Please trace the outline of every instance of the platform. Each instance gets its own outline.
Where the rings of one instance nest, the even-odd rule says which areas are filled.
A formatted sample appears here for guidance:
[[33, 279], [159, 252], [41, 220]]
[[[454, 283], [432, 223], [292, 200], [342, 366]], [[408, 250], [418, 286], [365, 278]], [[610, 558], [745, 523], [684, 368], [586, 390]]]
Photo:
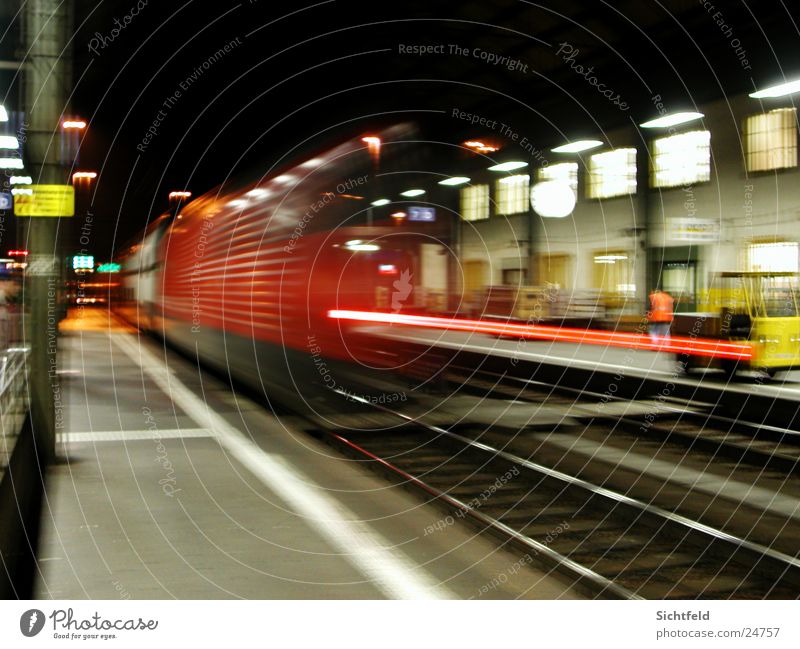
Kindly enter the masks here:
[[522, 561], [518, 551], [498, 547], [498, 540], [485, 538], [473, 528], [460, 524], [426, 535], [446, 514], [341, 457], [327, 445], [299, 431], [291, 418], [277, 416], [168, 349], [109, 318], [107, 312], [86, 310], [65, 321], [59, 356], [64, 396], [64, 427], [58, 436], [58, 463], [49, 469], [38, 559], [36, 597], [65, 599], [168, 598], [578, 598], [566, 584]]
[[523, 362], [555, 368], [575, 369], [596, 374], [619, 375], [633, 379], [668, 381], [691, 389], [701, 384], [721, 389], [731, 395], [756, 396], [800, 402], [800, 371], [779, 372], [774, 379], [757, 378], [756, 372], [740, 372], [734, 381], [729, 379], [721, 372], [714, 370], [693, 370], [691, 374], [685, 374], [680, 370], [674, 354], [582, 343], [521, 340], [480, 333], [452, 331], [420, 327], [360, 325], [354, 329], [358, 334], [417, 346], [422, 349], [438, 348], [454, 352], [465, 352], [508, 360], [513, 366]]

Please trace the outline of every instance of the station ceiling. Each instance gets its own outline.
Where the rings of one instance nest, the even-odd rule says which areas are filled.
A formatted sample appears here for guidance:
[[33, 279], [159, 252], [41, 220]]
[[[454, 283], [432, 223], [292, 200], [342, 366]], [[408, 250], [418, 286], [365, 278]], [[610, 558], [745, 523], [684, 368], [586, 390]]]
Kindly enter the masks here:
[[[668, 110], [681, 110], [800, 75], [798, 27], [790, 6], [778, 0], [724, 2], [716, 0], [602, 0], [529, 2], [524, 0], [371, 2], [336, 0], [286, 4], [266, 1], [157, 3], [150, 0], [133, 16], [137, 1], [119, 2], [77, 0], [73, 42], [75, 61], [74, 111], [91, 122], [80, 164], [102, 171], [93, 205], [120, 231], [113, 235], [125, 239], [165, 207], [167, 190], [186, 187], [201, 193], [250, 166], [271, 164], [300, 143], [338, 130], [365, 131], [385, 122], [413, 120], [428, 125], [427, 135], [455, 143], [482, 132], [467, 120], [452, 116], [455, 109], [507, 125], [542, 148], [655, 116], [653, 96], [659, 94]], [[16, 34], [15, 3], [4, 3], [1, 16], [13, 25], [0, 45], [4, 60], [25, 54]], [[142, 152], [139, 146], [157, 120], [157, 132]], [[419, 55], [400, 48], [429, 45], [435, 49]], [[230, 52], [216, 58], [214, 53], [227, 44]], [[482, 130], [503, 138], [496, 127]], [[115, 32], [115, 19], [126, 24]]]

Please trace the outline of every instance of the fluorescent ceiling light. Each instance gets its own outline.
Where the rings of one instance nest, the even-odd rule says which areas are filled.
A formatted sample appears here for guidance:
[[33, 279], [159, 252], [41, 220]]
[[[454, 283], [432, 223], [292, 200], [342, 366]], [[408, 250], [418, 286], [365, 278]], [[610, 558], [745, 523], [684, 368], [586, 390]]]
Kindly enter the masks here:
[[23, 162], [21, 158], [0, 158], [0, 169], [23, 169]]
[[668, 127], [696, 120], [704, 117], [704, 114], [697, 112], [678, 112], [651, 120], [640, 124], [641, 127], [646, 128], [659, 128]]
[[509, 171], [521, 168], [527, 166], [528, 164], [527, 162], [519, 161], [510, 161], [508, 162], [501, 163], [488, 168], [489, 170], [494, 171]]
[[372, 206], [382, 206], [390, 203], [391, 201], [390, 200], [385, 198], [381, 198], [376, 200], [371, 203]]
[[256, 188], [246, 192], [246, 195], [255, 198], [261, 198], [265, 197], [269, 195], [269, 191], [265, 189], [261, 188]]
[[10, 176], [10, 184], [14, 185], [17, 184], [32, 184], [32, 176]]
[[345, 248], [351, 251], [377, 251], [381, 248], [378, 245], [365, 243], [361, 240], [352, 240], [345, 243]]
[[5, 122], [9, 120], [8, 114], [6, 108], [2, 105], [0, 105], [0, 122]]
[[749, 94], [750, 98], [762, 98], [779, 97], [791, 94], [800, 91], [800, 80], [793, 81], [769, 87]]
[[0, 135], [0, 148], [5, 149], [10, 149], [15, 150], [19, 148], [19, 142], [15, 136], [4, 135]]
[[595, 148], [602, 145], [603, 141], [593, 140], [578, 140], [580, 141], [571, 142], [551, 149], [552, 152], [559, 153], [573, 153]]
[[243, 207], [247, 205], [247, 201], [243, 199], [236, 199], [227, 203], [228, 206], [233, 207]]
[[470, 181], [470, 178], [466, 177], [456, 176], [457, 177], [452, 177], [439, 181], [438, 185], [453, 186], [464, 184]]
[[33, 195], [33, 190], [29, 188], [16, 188], [16, 187], [11, 189], [12, 196], [13, 195]]
[[424, 191], [426, 190], [420, 189], [411, 189], [403, 192], [402, 191], [400, 195], [406, 197], [413, 197], [421, 195], [427, 192]]

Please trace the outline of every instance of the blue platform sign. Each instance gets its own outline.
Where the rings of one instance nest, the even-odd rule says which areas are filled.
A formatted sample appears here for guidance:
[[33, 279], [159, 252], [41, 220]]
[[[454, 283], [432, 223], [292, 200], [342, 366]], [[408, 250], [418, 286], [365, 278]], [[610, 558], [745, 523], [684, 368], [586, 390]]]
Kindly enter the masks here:
[[11, 193], [5, 192], [0, 192], [0, 210], [11, 210], [13, 203], [13, 198]]
[[416, 206], [410, 206], [408, 209], [408, 221], [427, 222], [436, 222], [436, 211], [434, 207]]

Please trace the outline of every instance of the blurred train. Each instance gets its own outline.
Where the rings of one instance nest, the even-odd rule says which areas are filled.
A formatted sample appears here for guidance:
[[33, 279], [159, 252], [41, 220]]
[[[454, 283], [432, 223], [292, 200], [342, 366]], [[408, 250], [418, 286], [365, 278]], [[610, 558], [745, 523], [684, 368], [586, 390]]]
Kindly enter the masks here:
[[337, 385], [347, 390], [345, 378], [333, 375], [336, 359], [352, 364], [360, 351], [349, 346], [341, 324], [327, 317], [332, 308], [413, 312], [424, 308], [422, 282], [436, 273], [438, 284], [447, 284], [446, 225], [429, 216], [416, 222], [404, 216], [416, 206], [409, 200], [403, 217], [378, 218], [372, 211], [387, 183], [376, 176], [374, 142], [380, 142], [382, 169], [391, 168], [390, 160], [403, 154], [403, 145], [414, 129], [400, 124], [365, 139], [356, 137], [315, 156], [303, 158], [251, 182], [219, 188], [159, 217], [117, 257], [122, 267], [120, 292], [112, 299], [112, 309], [139, 328], [157, 335], [186, 354], [279, 401], [295, 406], [312, 402]]
[[[799, 365], [796, 304], [790, 327], [781, 320], [792, 354], [774, 344], [774, 320], [748, 315], [752, 328], [743, 336], [736, 326], [745, 317], [730, 311], [732, 328], [711, 332], [711, 314], [694, 314], [688, 328], [676, 325], [672, 339], [652, 341], [646, 334], [624, 331], [617, 320], [598, 331], [594, 319], [573, 323], [563, 312], [547, 319], [540, 307], [556, 303], [548, 298], [519, 301], [520, 289], [502, 294], [492, 286], [476, 302], [457, 255], [463, 244], [462, 221], [445, 173], [437, 173], [437, 160], [425, 160], [413, 127], [399, 124], [366, 137], [358, 136], [249, 180], [234, 180], [155, 219], [117, 258], [122, 268], [118, 290], [111, 294], [111, 308], [140, 329], [157, 335], [187, 355], [290, 407], [308, 409], [332, 402], [331, 387], [347, 394], [371, 389], [381, 393], [381, 372], [408, 376], [418, 383], [437, 377], [445, 358], [423, 359], [417, 352], [384, 342], [367, 346], [357, 332], [365, 322], [478, 332], [510, 337], [647, 349], [677, 353], [691, 367], [784, 369]], [[446, 158], [441, 171], [452, 170], [452, 159]], [[518, 303], [525, 308], [524, 319], [515, 311]], [[515, 299], [500, 304], [497, 298], [512, 295]]]

